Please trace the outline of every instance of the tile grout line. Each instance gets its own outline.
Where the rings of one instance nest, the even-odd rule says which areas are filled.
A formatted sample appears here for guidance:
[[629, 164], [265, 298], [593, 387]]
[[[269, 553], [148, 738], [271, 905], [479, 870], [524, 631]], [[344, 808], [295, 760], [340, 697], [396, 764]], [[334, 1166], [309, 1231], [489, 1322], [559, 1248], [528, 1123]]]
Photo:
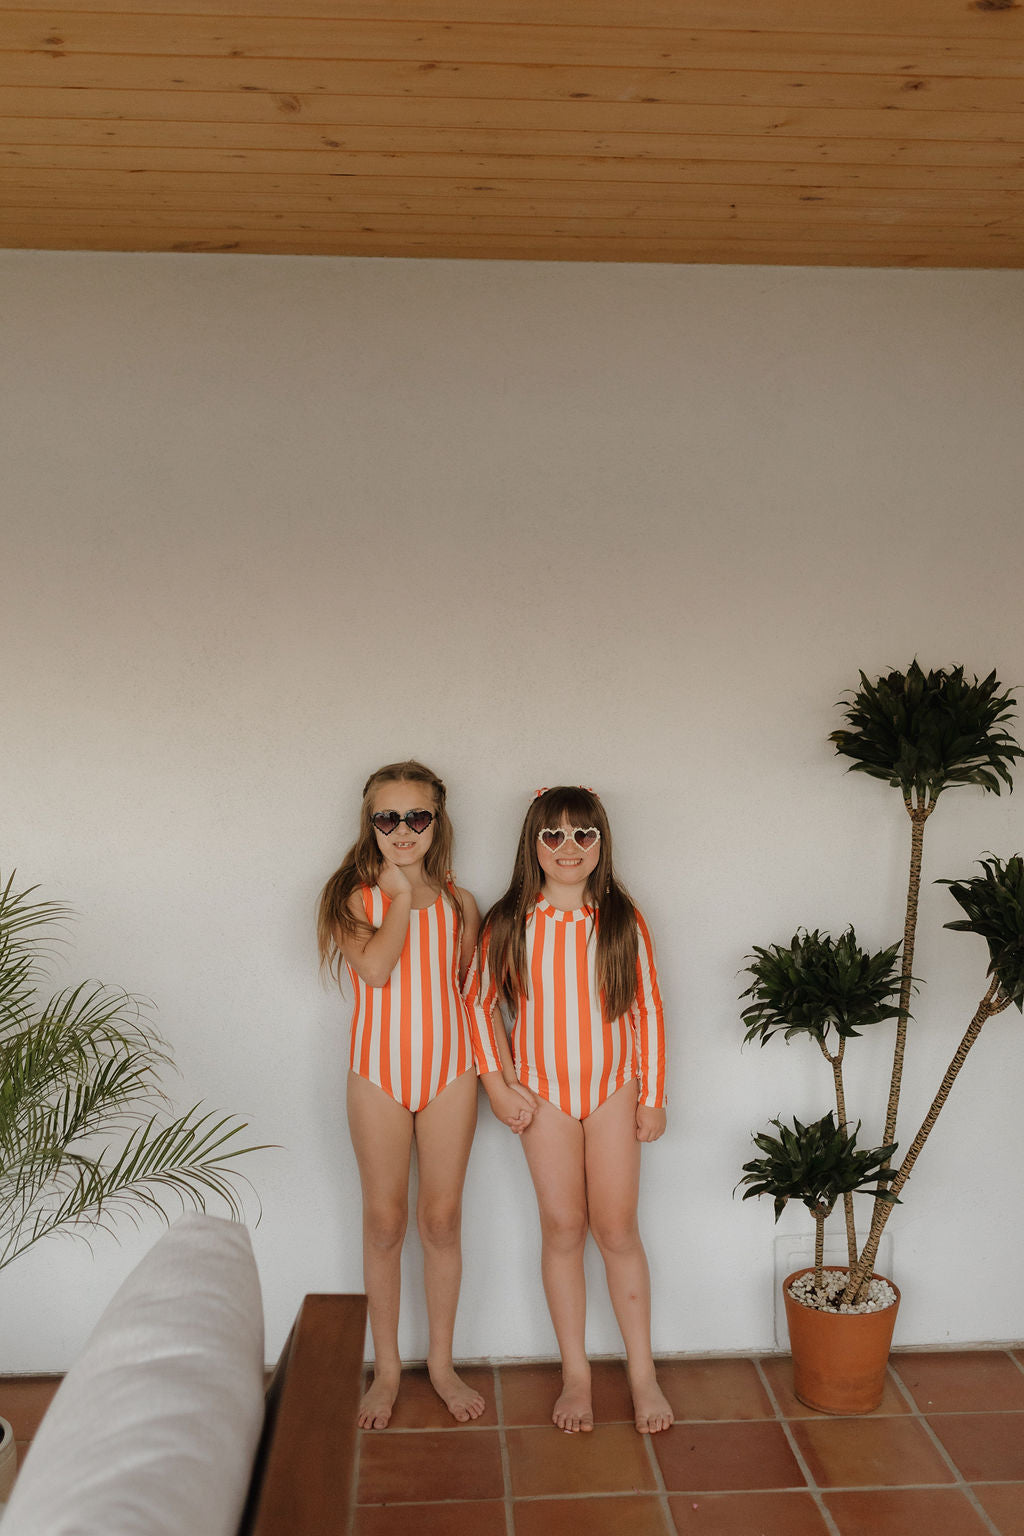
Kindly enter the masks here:
[[985, 1510], [970, 1484], [962, 1476], [958, 1467], [927, 1419], [923, 1411], [918, 1408], [912, 1393], [903, 1380], [896, 1365], [890, 1361], [890, 1370], [898, 1388], [910, 1406], [917, 1421], [954, 1476], [954, 1485], [965, 1497], [992, 1536], [1000, 1536], [999, 1530]]
[[[656, 1491], [665, 1522], [665, 1528], [669, 1536], [677, 1536], [677, 1529], [671, 1514], [668, 1492], [654, 1446], [654, 1435], [648, 1434], [643, 1437], [647, 1443], [645, 1448], [655, 1481]], [[671, 1425], [667, 1430], [658, 1433], [671, 1434]]]
[[[615, 1502], [641, 1497], [657, 1498], [657, 1490], [626, 1488], [618, 1490], [554, 1492], [515, 1495], [513, 1503], [518, 1505], [591, 1502], [597, 1500]], [[786, 1493], [814, 1493], [812, 1488], [769, 1486], [756, 1488], [734, 1487], [721, 1489], [705, 1488], [667, 1492], [670, 1498], [719, 1498], [764, 1497], [769, 1500]], [[826, 1492], [864, 1494], [914, 1492], [947, 1492], [957, 1486], [948, 1482], [939, 1483], [889, 1484], [838, 1484], [827, 1488]], [[418, 1495], [407, 1499], [389, 1499], [386, 1506], [375, 1504], [359, 1505], [360, 1509], [394, 1508], [455, 1508], [468, 1502], [501, 1503], [500, 1498], [467, 1500], [462, 1498], [425, 1499]], [[1014, 1480], [990, 1480], [982, 1486], [1002, 1489], [1010, 1482], [1016, 1487]]]
[[503, 1398], [500, 1376], [500, 1368], [495, 1365], [492, 1369], [492, 1375], [503, 1483], [503, 1498], [506, 1536], [515, 1536], [511, 1481], [510, 1456], [507, 1442]]
[[811, 1473], [810, 1468], [798, 1444], [788, 1421], [783, 1414], [778, 1400], [760, 1360], [756, 1357], [752, 1357], [755, 1368], [789, 1446], [805, 1479], [807, 1490], [810, 1494], [830, 1536], [841, 1536], [840, 1530], [826, 1504], [822, 1493]]
[[1014, 1352], [1014, 1347], [1008, 1347], [1004, 1351], [1010, 1360], [1015, 1369], [1024, 1374], [1024, 1362], [1018, 1359]]

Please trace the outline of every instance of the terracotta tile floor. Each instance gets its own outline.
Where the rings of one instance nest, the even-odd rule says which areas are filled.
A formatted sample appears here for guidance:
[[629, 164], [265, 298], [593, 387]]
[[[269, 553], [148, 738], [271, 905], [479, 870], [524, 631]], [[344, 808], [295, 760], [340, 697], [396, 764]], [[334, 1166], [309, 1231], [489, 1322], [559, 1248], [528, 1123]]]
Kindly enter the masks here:
[[[1024, 1536], [1024, 1350], [895, 1353], [883, 1405], [873, 1416], [844, 1419], [815, 1414], [793, 1399], [785, 1357], [665, 1361], [660, 1373], [678, 1422], [662, 1437], [639, 1437], [632, 1428], [624, 1373], [616, 1362], [595, 1365], [596, 1430], [589, 1436], [561, 1436], [548, 1421], [559, 1375], [551, 1364], [469, 1368], [464, 1372], [488, 1399], [488, 1412], [472, 1426], [453, 1425], [420, 1372], [408, 1372], [391, 1428], [362, 1434], [354, 1536], [644, 1536], [986, 1536]], [[57, 1384], [53, 1378], [0, 1378], [0, 1415], [11, 1421], [23, 1452]]]
[[0, 1377], [0, 1415], [10, 1423], [14, 1431], [20, 1463], [59, 1384], [61, 1378], [53, 1376], [20, 1376], [16, 1377]]
[[556, 1366], [540, 1364], [467, 1370], [488, 1401], [488, 1414], [471, 1426], [445, 1425], [422, 1374], [409, 1372], [391, 1428], [362, 1434], [355, 1536], [598, 1536], [895, 1536], [1024, 1536], [1024, 1350], [895, 1353], [882, 1406], [871, 1416], [843, 1419], [817, 1414], [792, 1397], [789, 1361], [781, 1357], [665, 1361], [660, 1379], [678, 1417], [665, 1435], [641, 1438], [632, 1428], [628, 1391], [621, 1365], [601, 1361], [594, 1369], [596, 1430], [573, 1438], [558, 1433], [548, 1420], [560, 1379]]

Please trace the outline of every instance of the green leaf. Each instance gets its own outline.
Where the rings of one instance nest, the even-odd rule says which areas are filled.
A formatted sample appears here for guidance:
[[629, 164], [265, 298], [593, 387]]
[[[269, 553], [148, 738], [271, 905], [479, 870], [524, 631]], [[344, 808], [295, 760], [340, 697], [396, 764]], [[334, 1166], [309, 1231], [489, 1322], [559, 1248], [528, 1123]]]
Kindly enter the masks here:
[[861, 671], [861, 687], [839, 705], [844, 711], [847, 726], [830, 734], [837, 753], [852, 759], [850, 768], [881, 779], [900, 789], [905, 798], [916, 796], [919, 804], [931, 804], [948, 787], [970, 784], [998, 794], [1004, 784], [1012, 790], [1012, 768], [1024, 752], [1005, 728], [1014, 715], [1016, 699], [1002, 689], [994, 670], [984, 679], [967, 680], [963, 666], [924, 673], [915, 658], [905, 675], [895, 670], [871, 682]]
[[774, 1118], [770, 1123], [779, 1133], [777, 1137], [766, 1131], [753, 1135], [754, 1143], [765, 1156], [745, 1163], [739, 1185], [750, 1185], [743, 1198], [764, 1194], [773, 1196], [776, 1221], [790, 1198], [798, 1198], [818, 1221], [830, 1215], [837, 1200], [845, 1193], [864, 1192], [892, 1204], [894, 1198], [888, 1191], [872, 1186], [895, 1175], [885, 1167], [896, 1148], [895, 1144], [872, 1149], [860, 1149], [856, 1144], [860, 1126], [848, 1133], [838, 1128], [831, 1112], [807, 1126], [794, 1117], [792, 1128]]
[[999, 997], [1024, 1012], [1024, 856], [1017, 853], [1004, 861], [991, 854], [979, 861], [984, 873], [968, 880], [941, 880], [935, 883], [946, 884], [965, 913], [964, 917], [944, 925], [950, 929], [974, 933], [985, 940], [989, 951], [988, 974], [997, 978]]
[[755, 947], [745, 971], [753, 979], [740, 998], [754, 998], [740, 1015], [746, 1027], [745, 1041], [759, 1039], [762, 1045], [780, 1031], [787, 1040], [802, 1034], [831, 1049], [831, 1041], [855, 1037], [869, 1025], [900, 1017], [899, 942], [873, 955], [860, 949], [852, 926], [834, 940], [826, 932], [799, 930], [788, 944]]

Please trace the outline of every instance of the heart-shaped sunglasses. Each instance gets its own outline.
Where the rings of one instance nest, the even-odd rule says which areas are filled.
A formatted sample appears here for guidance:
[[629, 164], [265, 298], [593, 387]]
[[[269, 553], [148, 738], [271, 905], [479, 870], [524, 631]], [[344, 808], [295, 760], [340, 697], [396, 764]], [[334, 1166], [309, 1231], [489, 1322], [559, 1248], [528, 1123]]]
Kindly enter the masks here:
[[419, 835], [429, 827], [434, 819], [434, 813], [428, 810], [414, 810], [402, 815], [392, 810], [376, 812], [370, 818], [374, 828], [384, 836], [389, 836], [403, 823], [413, 832]]
[[538, 834], [538, 840], [551, 852], [557, 852], [563, 845], [567, 838], [571, 839], [580, 850], [586, 852], [596, 845], [600, 837], [600, 830], [592, 826], [584, 828], [580, 827], [564, 828], [542, 828]]

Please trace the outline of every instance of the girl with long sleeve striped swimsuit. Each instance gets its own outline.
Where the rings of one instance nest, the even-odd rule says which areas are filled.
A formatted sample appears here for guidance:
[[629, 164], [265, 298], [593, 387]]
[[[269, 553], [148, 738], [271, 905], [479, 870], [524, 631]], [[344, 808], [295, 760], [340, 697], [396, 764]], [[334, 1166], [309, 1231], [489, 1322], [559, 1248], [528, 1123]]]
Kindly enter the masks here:
[[[637, 1430], [656, 1433], [673, 1423], [672, 1409], [658, 1385], [650, 1343], [650, 1278], [637, 1220], [641, 1144], [659, 1139], [666, 1125], [664, 1023], [651, 940], [646, 923], [613, 874], [609, 825], [599, 798], [590, 790], [564, 786], [539, 792], [527, 813], [510, 888], [485, 917], [476, 965], [467, 985], [477, 1066], [495, 1113], [521, 1135], [538, 1202], [542, 1236], [542, 1277], [562, 1360], [563, 1389], [553, 1408], [552, 1421], [568, 1433], [593, 1429], [589, 1366], [585, 1349], [584, 1247], [588, 1228], [601, 1251], [613, 1306], [623, 1338]], [[512, 1020], [511, 1045], [500, 1016], [502, 1006]], [[522, 1110], [524, 1092], [535, 1107]]]
[[[518, 1082], [581, 1122], [612, 1095], [635, 1078], [640, 1105], [658, 1108], [664, 1105], [664, 1021], [651, 938], [644, 918], [637, 909], [637, 994], [629, 1011], [613, 1021], [605, 1017], [595, 974], [595, 936], [600, 915], [596, 905], [561, 911], [540, 896], [526, 918], [530, 993], [521, 995], [511, 1034], [511, 1054]], [[481, 1074], [502, 1071], [497, 1032], [505, 1028], [497, 1016], [497, 983], [488, 973], [487, 993], [481, 1000], [475, 970], [467, 998], [474, 1008], [474, 1049]]]
[[473, 954], [480, 919], [471, 894], [456, 887], [449, 872], [453, 839], [443, 782], [423, 765], [410, 760], [379, 769], [365, 785], [359, 838], [322, 892], [317, 927], [321, 959], [339, 979], [344, 965], [354, 990], [347, 1096], [348, 1121], [362, 1188], [364, 1281], [374, 1350], [374, 1378], [359, 1407], [358, 1423], [365, 1428], [387, 1427], [402, 1377], [398, 1339], [401, 1251], [406, 1229], [412, 1141], [416, 1141], [418, 1169], [417, 1222], [422, 1242], [429, 1335], [428, 1370], [434, 1388], [457, 1421], [476, 1419], [484, 1410], [484, 1399], [455, 1373], [452, 1354], [454, 1325], [461, 1275], [461, 1197], [476, 1118], [477, 1084], [468, 1020], [460, 986]]

